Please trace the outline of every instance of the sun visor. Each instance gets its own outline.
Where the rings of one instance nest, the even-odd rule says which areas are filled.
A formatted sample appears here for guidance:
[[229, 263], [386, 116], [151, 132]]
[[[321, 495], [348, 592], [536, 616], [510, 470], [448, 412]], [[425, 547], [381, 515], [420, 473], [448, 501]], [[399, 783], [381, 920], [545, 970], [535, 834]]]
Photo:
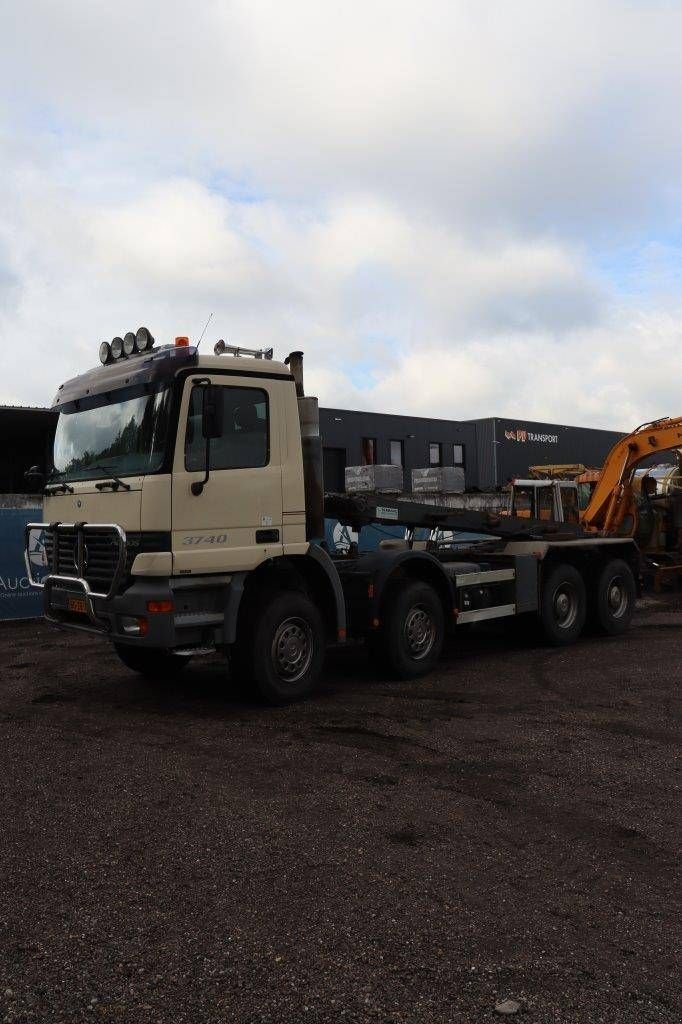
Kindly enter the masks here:
[[152, 385], [172, 380], [180, 369], [196, 365], [198, 361], [197, 350], [195, 346], [168, 347], [154, 351], [149, 354], [142, 354], [120, 359], [108, 365], [99, 366], [62, 384], [53, 403], [53, 408], [60, 408], [82, 399], [140, 385]]

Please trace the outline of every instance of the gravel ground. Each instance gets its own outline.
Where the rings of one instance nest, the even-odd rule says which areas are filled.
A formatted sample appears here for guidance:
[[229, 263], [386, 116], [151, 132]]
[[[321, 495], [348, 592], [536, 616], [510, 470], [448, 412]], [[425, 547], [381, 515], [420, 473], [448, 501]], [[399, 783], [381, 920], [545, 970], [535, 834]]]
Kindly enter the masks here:
[[679, 990], [679, 793], [676, 782], [682, 612], [652, 605], [640, 612], [627, 639], [585, 641], [569, 651], [526, 646], [509, 630], [474, 632], [450, 646], [437, 672], [421, 682], [387, 684], [374, 679], [360, 649], [331, 652], [319, 696], [291, 709], [263, 709], [235, 699], [219, 662], [201, 661], [177, 683], [157, 689], [129, 674], [103, 641], [27, 623], [0, 628], [3, 675], [0, 703], [0, 769], [3, 831], [0, 847], [0, 1021], [284, 1024], [373, 1021], [400, 1024], [501, 1021], [494, 1004], [510, 998], [522, 1005], [515, 1019], [531, 1022], [678, 1022], [682, 1015]]

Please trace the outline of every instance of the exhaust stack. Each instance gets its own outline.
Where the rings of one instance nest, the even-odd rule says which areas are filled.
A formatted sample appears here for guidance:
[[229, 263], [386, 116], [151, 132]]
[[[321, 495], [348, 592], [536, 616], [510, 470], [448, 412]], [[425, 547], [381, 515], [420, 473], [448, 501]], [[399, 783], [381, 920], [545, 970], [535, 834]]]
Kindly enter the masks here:
[[298, 403], [302, 447], [306, 516], [306, 539], [311, 540], [324, 539], [324, 502], [322, 446], [319, 428], [319, 410], [317, 397], [305, 397], [303, 379], [303, 351], [291, 352], [285, 360], [291, 371], [295, 384]]
[[303, 373], [303, 357], [304, 353], [301, 351], [296, 351], [289, 354], [285, 360], [285, 364], [289, 366], [295, 383], [297, 396], [299, 399], [304, 397]]

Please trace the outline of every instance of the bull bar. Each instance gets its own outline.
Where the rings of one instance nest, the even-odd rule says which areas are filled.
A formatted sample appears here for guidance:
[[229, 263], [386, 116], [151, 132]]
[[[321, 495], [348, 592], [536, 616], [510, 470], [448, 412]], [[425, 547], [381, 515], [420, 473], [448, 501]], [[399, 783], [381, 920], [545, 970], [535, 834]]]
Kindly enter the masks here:
[[[55, 522], [51, 523], [38, 522], [25, 524], [24, 557], [29, 581], [32, 586], [45, 590], [45, 618], [54, 622], [61, 622], [59, 618], [50, 614], [50, 591], [54, 585], [61, 584], [69, 587], [78, 586], [83, 590], [87, 615], [93, 625], [102, 630], [107, 628], [101, 618], [97, 616], [94, 605], [94, 599], [109, 600], [117, 593], [125, 572], [127, 549], [127, 541], [125, 532], [118, 524], [108, 523], [86, 523], [82, 522], [66, 523]], [[87, 532], [109, 530], [118, 537], [118, 557], [109, 590], [105, 593], [93, 591], [85, 577], [86, 555], [86, 547], [85, 540]], [[50, 533], [53, 539], [52, 552], [52, 570], [44, 579], [39, 581], [34, 578], [29, 554], [30, 534], [36, 530]], [[58, 543], [59, 531], [71, 531], [75, 534], [76, 544], [76, 553], [74, 564], [77, 575], [69, 576], [58, 573]]]

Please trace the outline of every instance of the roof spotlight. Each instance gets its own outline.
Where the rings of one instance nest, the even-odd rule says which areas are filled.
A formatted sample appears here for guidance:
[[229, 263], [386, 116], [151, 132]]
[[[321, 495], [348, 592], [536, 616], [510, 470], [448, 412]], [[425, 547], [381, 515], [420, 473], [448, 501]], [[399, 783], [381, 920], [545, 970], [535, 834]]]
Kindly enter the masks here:
[[147, 351], [153, 347], [155, 339], [154, 338], [146, 327], [139, 327], [135, 336], [136, 340], [137, 350], [141, 352]]
[[118, 359], [122, 356], [124, 347], [124, 343], [122, 337], [117, 336], [112, 339], [111, 346], [111, 354], [114, 359]]
[[111, 361], [112, 357], [112, 352], [110, 343], [104, 340], [99, 347], [99, 357], [102, 364], [105, 365]]
[[137, 347], [136, 342], [136, 335], [132, 332], [127, 332], [124, 337], [123, 342], [123, 351], [126, 356], [130, 356], [135, 352]]

